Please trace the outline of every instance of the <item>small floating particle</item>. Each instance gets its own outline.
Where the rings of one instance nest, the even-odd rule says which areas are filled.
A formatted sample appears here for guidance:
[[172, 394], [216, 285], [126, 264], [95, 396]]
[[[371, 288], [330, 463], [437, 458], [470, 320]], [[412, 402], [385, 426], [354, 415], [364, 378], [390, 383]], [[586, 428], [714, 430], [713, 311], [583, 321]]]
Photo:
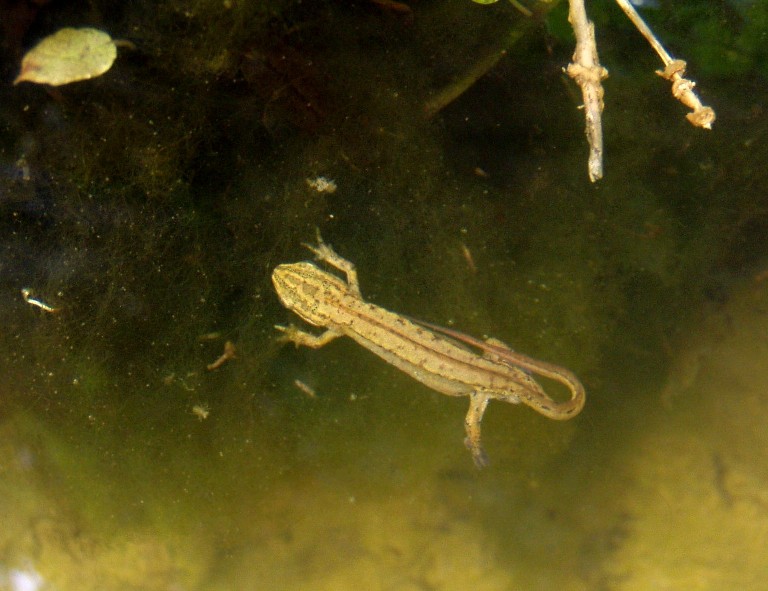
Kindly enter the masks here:
[[320, 193], [332, 194], [336, 192], [337, 186], [334, 180], [321, 176], [311, 179], [307, 178], [306, 182], [309, 187]]
[[226, 341], [224, 345], [224, 352], [217, 360], [212, 363], [207, 365], [207, 370], [211, 371], [217, 369], [223, 365], [227, 361], [236, 357], [236, 349], [234, 344], [230, 341]]
[[92, 28], [64, 28], [43, 39], [22, 58], [21, 72], [14, 81], [14, 85], [24, 81], [55, 86], [67, 84], [100, 76], [110, 69], [117, 56], [116, 45], [108, 33]]
[[210, 411], [208, 405], [204, 404], [198, 404], [193, 406], [191, 411], [193, 415], [197, 417], [200, 422], [208, 418]]
[[462, 241], [461, 246], [461, 251], [469, 269], [473, 273], [477, 273], [477, 268], [475, 263], [471, 252], [467, 246]]
[[28, 288], [24, 288], [20, 291], [25, 302], [31, 305], [39, 308], [44, 311], [48, 313], [56, 313], [60, 311], [60, 308], [56, 308], [51, 306], [40, 300], [32, 297], [32, 290]]
[[199, 342], [218, 340], [222, 336], [220, 332], [215, 331], [199, 335], [197, 338]]
[[316, 398], [317, 396], [316, 391], [308, 385], [299, 379], [294, 379], [294, 385], [300, 390], [304, 393], [310, 398]]

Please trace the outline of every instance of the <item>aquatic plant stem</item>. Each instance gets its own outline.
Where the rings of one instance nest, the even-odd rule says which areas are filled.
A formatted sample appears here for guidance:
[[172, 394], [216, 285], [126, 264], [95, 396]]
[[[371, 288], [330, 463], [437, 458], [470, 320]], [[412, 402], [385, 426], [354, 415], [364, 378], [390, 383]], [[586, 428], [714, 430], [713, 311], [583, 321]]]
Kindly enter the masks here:
[[711, 125], [715, 120], [715, 113], [713, 109], [703, 105], [693, 90], [696, 84], [692, 81], [684, 78], [686, 64], [684, 60], [674, 59], [661, 44], [639, 14], [628, 0], [615, 0], [636, 27], [657, 53], [664, 64], [665, 68], [656, 72], [660, 76], [672, 82], [672, 95], [693, 111], [685, 116], [693, 125], [707, 129], [711, 129]]
[[601, 82], [608, 76], [608, 72], [599, 62], [595, 38], [594, 25], [588, 18], [584, 6], [583, 0], [569, 0], [569, 19], [576, 38], [576, 45], [573, 56], [573, 62], [568, 65], [565, 72], [581, 87], [586, 124], [585, 131], [589, 145], [588, 172], [590, 180], [594, 182], [603, 177], [603, 142], [601, 116], [604, 105], [603, 100], [604, 92]]
[[457, 99], [498, 64], [497, 63], [519, 42], [530, 29], [532, 24], [539, 22], [557, 5], [559, 0], [540, 0], [530, 9], [524, 7], [518, 2], [510, 0], [513, 6], [527, 18], [514, 27], [501, 45], [494, 47], [484, 56], [462, 73], [451, 83], [437, 92], [425, 102], [424, 111], [427, 118], [431, 118]]
[[494, 48], [488, 55], [481, 59], [459, 78], [454, 83], [449, 85], [441, 90], [427, 101], [424, 106], [424, 110], [427, 118], [431, 118], [473, 86], [477, 81], [490, 71], [507, 52], [506, 49], [499, 50]]

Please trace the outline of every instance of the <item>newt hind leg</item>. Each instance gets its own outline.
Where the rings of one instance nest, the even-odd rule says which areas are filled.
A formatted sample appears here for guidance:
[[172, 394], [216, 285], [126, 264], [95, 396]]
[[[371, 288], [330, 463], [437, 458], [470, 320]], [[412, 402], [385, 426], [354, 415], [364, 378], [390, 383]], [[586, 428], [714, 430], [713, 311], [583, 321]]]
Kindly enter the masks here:
[[465, 418], [465, 428], [466, 432], [465, 445], [469, 450], [475, 465], [478, 469], [485, 468], [488, 464], [488, 459], [486, 454], [482, 447], [481, 440], [481, 423], [484, 413], [491, 398], [489, 395], [481, 392], [474, 392], [470, 394], [470, 404], [469, 409]]
[[296, 347], [305, 346], [312, 348], [320, 348], [338, 337], [342, 334], [330, 329], [328, 329], [319, 335], [315, 335], [302, 330], [291, 324], [287, 326], [281, 325], [274, 325], [274, 328], [284, 333], [277, 339], [282, 342], [292, 342]]

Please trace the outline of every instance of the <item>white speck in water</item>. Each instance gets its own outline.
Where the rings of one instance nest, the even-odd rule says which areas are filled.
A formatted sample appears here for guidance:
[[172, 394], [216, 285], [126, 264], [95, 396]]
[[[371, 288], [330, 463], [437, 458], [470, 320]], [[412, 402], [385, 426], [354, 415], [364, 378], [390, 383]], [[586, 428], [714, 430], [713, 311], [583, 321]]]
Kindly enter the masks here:
[[43, 585], [43, 579], [35, 570], [23, 570], [13, 569], [8, 572], [8, 577], [9, 587], [11, 591], [37, 591], [41, 589]]

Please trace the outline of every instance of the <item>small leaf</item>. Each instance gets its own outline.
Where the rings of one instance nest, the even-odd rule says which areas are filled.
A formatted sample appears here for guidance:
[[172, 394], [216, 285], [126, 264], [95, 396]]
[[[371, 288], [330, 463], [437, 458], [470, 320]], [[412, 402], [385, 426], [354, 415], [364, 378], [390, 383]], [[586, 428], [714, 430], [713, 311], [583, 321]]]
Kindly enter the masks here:
[[23, 57], [19, 76], [15, 79], [14, 84], [25, 81], [54, 86], [62, 85], [99, 76], [109, 70], [117, 56], [116, 46], [110, 35], [100, 30], [89, 28], [76, 29], [72, 28], [64, 28], [42, 40]]
[[498, 1], [499, 0], [473, 0], [474, 3], [485, 5], [492, 4]]

